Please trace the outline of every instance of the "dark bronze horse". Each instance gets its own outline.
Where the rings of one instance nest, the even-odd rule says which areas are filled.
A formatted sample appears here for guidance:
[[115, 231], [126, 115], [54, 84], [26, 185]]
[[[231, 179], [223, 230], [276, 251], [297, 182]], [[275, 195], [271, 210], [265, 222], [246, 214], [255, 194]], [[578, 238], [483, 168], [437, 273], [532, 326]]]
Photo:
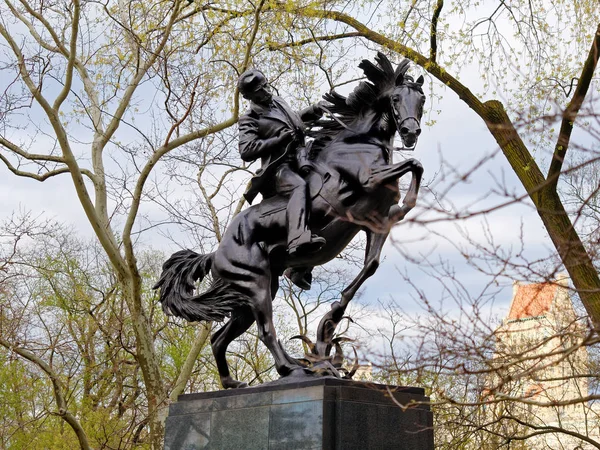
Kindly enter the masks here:
[[[365, 59], [360, 65], [369, 81], [361, 83], [347, 98], [335, 93], [323, 96], [329, 103], [329, 118], [320, 121], [310, 134], [315, 138], [312, 148], [312, 166], [306, 177], [312, 201], [311, 230], [326, 239], [327, 244], [316, 253], [291, 258], [286, 254], [286, 199], [274, 196], [244, 210], [231, 221], [216, 252], [204, 255], [188, 250], [178, 251], [164, 264], [162, 276], [154, 288], [161, 288], [160, 301], [165, 312], [192, 321], [223, 321], [227, 316], [231, 319], [213, 335], [211, 342], [222, 384], [226, 388], [242, 387], [246, 384], [231, 378], [226, 358], [227, 346], [256, 321], [260, 338], [273, 355], [276, 369], [281, 376], [310, 374], [316, 372], [338, 375], [331, 363], [327, 371], [317, 364], [312, 368], [289, 356], [276, 336], [272, 314], [272, 302], [279, 287], [279, 278], [286, 268], [309, 268], [329, 262], [344, 249], [359, 231], [366, 231], [367, 245], [364, 267], [321, 321], [312, 353], [326, 362], [333, 344], [334, 331], [344, 315], [347, 305], [360, 287], [377, 269], [382, 248], [392, 226], [399, 221], [415, 206], [422, 173], [422, 165], [413, 158], [393, 164], [393, 138], [398, 130], [405, 147], [414, 147], [418, 138], [425, 97], [422, 90], [423, 77], [415, 81], [405, 74], [409, 63], [405, 59], [395, 70], [387, 58], [379, 52], [375, 64]], [[400, 206], [398, 178], [410, 172], [412, 176], [409, 188]], [[204, 278], [210, 271], [213, 282], [206, 292], [194, 296], [195, 282]]]

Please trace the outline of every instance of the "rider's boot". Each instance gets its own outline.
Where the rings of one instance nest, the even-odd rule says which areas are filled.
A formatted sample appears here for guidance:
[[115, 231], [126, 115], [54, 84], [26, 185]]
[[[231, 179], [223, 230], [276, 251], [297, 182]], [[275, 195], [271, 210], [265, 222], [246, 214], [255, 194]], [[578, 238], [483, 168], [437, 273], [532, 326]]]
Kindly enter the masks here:
[[299, 267], [295, 268], [288, 268], [283, 274], [288, 278], [298, 287], [304, 290], [310, 290], [312, 281], [312, 268], [304, 268]]
[[294, 241], [288, 245], [288, 252], [289, 256], [304, 255], [304, 254], [313, 253], [318, 251], [326, 244], [326, 240], [322, 237], [308, 232], [308, 238], [304, 236]]

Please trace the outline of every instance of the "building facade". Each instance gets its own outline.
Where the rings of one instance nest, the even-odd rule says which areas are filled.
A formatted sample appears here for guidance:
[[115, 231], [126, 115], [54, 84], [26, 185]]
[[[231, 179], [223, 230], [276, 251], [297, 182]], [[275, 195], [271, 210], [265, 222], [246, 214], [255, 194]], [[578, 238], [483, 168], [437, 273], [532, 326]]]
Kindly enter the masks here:
[[[514, 446], [509, 448], [549, 449], [553, 450], [597, 448], [588, 439], [600, 444], [598, 407], [592, 402], [587, 400], [590, 392], [589, 380], [594, 376], [586, 344], [587, 327], [575, 310], [569, 294], [568, 278], [564, 275], [551, 282], [531, 284], [515, 283], [513, 289], [513, 297], [508, 315], [495, 333], [496, 341], [496, 352], [490, 364], [490, 373], [488, 387], [484, 395], [489, 402], [486, 413], [490, 426], [505, 427], [498, 433], [503, 435], [528, 436], [526, 440], [515, 439], [523, 446]], [[508, 419], [496, 420], [501, 417]]]

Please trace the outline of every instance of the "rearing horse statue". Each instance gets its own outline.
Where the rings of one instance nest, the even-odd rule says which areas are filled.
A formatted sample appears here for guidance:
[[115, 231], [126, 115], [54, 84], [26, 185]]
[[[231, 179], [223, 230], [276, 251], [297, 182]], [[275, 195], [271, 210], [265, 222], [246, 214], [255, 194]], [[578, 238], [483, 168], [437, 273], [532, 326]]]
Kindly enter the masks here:
[[[347, 98], [334, 92], [324, 96], [330, 117], [320, 120], [309, 134], [314, 138], [311, 153], [311, 168], [306, 177], [312, 202], [310, 229], [326, 239], [326, 243], [318, 252], [290, 256], [286, 251], [286, 211], [287, 199], [276, 195], [246, 209], [237, 215], [228, 226], [216, 251], [202, 255], [189, 250], [176, 251], [163, 265], [163, 272], [155, 288], [160, 288], [160, 301], [165, 312], [192, 321], [221, 321], [231, 317], [210, 339], [223, 388], [245, 387], [246, 383], [231, 378], [226, 356], [227, 346], [256, 322], [260, 339], [273, 355], [277, 372], [282, 376], [340, 375], [327, 360], [334, 343], [334, 333], [349, 303], [366, 279], [377, 270], [382, 248], [392, 226], [403, 218], [415, 206], [423, 169], [415, 158], [393, 163], [393, 138], [398, 131], [405, 147], [414, 147], [421, 131], [420, 124], [425, 99], [422, 76], [415, 81], [406, 74], [409, 63], [404, 59], [395, 70], [385, 55], [378, 53], [375, 64], [364, 59], [359, 66], [364, 72], [368, 81], [361, 82]], [[313, 359], [321, 358], [326, 364], [309, 366], [289, 356], [277, 338], [272, 316], [272, 302], [279, 288], [279, 278], [287, 268], [309, 268], [326, 263], [336, 257], [361, 229], [366, 233], [367, 241], [364, 267], [322, 319], [317, 330], [317, 340], [312, 348]], [[213, 282], [205, 292], [194, 296], [195, 282], [204, 278], [210, 272]], [[410, 184], [401, 205], [398, 179], [406, 173], [412, 174]]]

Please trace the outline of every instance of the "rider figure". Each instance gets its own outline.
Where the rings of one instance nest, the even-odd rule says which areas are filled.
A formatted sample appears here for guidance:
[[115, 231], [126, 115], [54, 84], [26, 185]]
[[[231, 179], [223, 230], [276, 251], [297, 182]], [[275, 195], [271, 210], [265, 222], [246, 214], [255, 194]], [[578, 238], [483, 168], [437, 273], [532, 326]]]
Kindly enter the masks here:
[[[250, 110], [239, 118], [239, 149], [241, 157], [244, 161], [253, 161], [261, 157], [261, 167], [252, 179], [248, 190], [244, 195], [250, 204], [259, 192], [266, 198], [276, 193], [289, 198], [286, 211], [288, 237], [287, 248], [289, 255], [303, 254], [317, 251], [327, 242], [322, 237], [312, 234], [309, 226], [310, 198], [305, 180], [298, 173], [298, 155], [306, 155], [304, 123], [320, 118], [323, 113], [318, 104], [309, 107], [299, 113], [293, 111], [282, 98], [272, 95], [270, 87], [263, 73], [254, 68], [243, 73], [238, 80], [238, 89], [245, 99], [250, 100]], [[297, 273], [291, 272], [291, 280], [305, 288], [310, 287], [310, 273], [301, 270]]]

